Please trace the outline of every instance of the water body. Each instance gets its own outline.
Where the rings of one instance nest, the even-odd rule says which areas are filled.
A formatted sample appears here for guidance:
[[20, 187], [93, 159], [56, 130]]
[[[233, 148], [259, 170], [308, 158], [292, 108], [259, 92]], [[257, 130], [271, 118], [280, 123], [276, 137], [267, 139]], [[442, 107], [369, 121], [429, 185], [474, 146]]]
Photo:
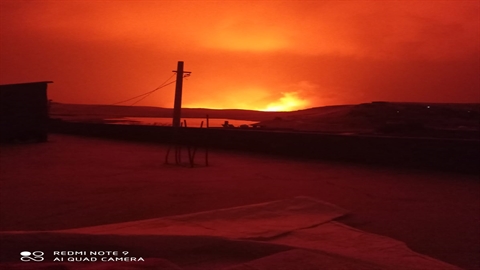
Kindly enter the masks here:
[[[172, 118], [164, 117], [124, 117], [120, 118], [110, 118], [105, 120], [113, 124], [136, 125], [149, 125], [168, 126], [172, 126]], [[209, 127], [222, 127], [227, 120], [229, 124], [238, 127], [242, 125], [247, 125], [249, 126], [253, 124], [258, 123], [258, 121], [240, 120], [229, 119], [209, 118]], [[206, 119], [202, 118], [181, 118], [182, 126], [186, 120], [187, 127], [201, 127], [203, 121], [203, 127], [206, 127]]]

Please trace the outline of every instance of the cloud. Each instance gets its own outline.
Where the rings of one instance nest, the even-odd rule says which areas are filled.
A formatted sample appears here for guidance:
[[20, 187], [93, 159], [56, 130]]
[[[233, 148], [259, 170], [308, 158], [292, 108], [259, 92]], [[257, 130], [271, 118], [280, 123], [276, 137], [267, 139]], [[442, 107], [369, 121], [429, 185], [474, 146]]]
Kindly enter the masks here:
[[42, 34], [52, 34], [65, 39], [75, 39], [82, 42], [122, 42], [126, 45], [158, 46], [165, 50], [198, 50], [208, 49], [247, 52], [279, 52], [316, 55], [321, 54], [334, 54], [346, 56], [395, 59], [419, 57], [431, 59], [467, 57], [479, 53], [480, 31], [478, 26], [480, 1], [437, 1], [433, 3], [425, 1], [323, 1], [272, 2], [268, 1], [226, 1], [221, 3], [198, 1], [118, 1], [114, 2], [50, 1], [23, 1], [18, 4], [2, 4], [6, 17], [2, 25], [15, 25], [25, 31], [32, 31]]
[[284, 50], [291, 46], [289, 41], [283, 33], [282, 29], [278, 29], [274, 27], [256, 23], [255, 21], [246, 19], [230, 22], [226, 25], [218, 26], [205, 36], [205, 40], [201, 41], [202, 45], [208, 48], [212, 48], [233, 51], [271, 52], [272, 51]]
[[478, 26], [480, 7], [479, 1], [437, 1], [433, 2], [425, 1], [354, 1], [336, 1], [317, 7], [311, 3], [309, 9], [301, 9], [303, 20], [297, 20], [295, 27], [298, 31], [295, 36], [297, 41], [294, 47], [300, 52], [316, 54], [336, 54], [340, 55], [381, 59], [424, 58], [428, 59], [468, 57], [474, 54], [478, 54], [480, 31]]
[[[3, 38], [0, 53], [0, 70], [2, 83], [32, 80], [54, 80], [52, 96], [60, 101], [109, 104], [153, 89], [170, 75], [178, 60], [185, 61], [187, 69], [193, 72], [186, 85], [184, 104], [201, 107], [228, 107], [265, 109], [268, 105], [293, 107], [362, 102], [381, 99], [392, 100], [431, 100], [464, 101], [478, 99], [480, 55], [480, 2], [476, 1], [96, 1], [0, 1], [0, 30]], [[171, 106], [173, 87], [149, 97], [138, 105]]]

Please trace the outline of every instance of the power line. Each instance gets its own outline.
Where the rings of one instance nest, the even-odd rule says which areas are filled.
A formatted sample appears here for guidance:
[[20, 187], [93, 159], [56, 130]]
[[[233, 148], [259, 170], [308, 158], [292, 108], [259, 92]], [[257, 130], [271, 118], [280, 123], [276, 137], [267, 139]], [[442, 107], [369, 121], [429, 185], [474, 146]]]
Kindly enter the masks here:
[[175, 80], [167, 84], [162, 85], [164, 86], [158, 87], [158, 88], [143, 95], [144, 96], [130, 105], [131, 106], [132, 106], [141, 101], [147, 97], [151, 94], [160, 89], [171, 84], [175, 83], [177, 81]]
[[171, 84], [175, 82], [177, 80], [167, 83], [175, 74], [174, 74], [171, 76], [164, 82], [159, 86], [153, 90], [150, 91], [134, 97], [121, 101], [114, 103], [111, 105], [115, 105], [123, 103], [142, 97], [141, 99], [135, 102], [130, 106], [132, 106], [151, 94], [156, 91]]

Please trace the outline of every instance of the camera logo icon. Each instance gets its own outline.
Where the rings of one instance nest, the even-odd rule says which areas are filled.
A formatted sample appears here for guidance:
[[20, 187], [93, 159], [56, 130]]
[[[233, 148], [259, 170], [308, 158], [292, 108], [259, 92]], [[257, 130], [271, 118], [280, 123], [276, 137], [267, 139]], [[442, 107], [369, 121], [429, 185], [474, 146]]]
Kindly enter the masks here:
[[40, 251], [32, 251], [34, 252], [27, 251], [24, 251], [20, 252], [21, 257], [20, 260], [24, 262], [35, 261], [35, 262], [39, 262], [44, 260], [43, 256], [44, 254], [44, 252]]

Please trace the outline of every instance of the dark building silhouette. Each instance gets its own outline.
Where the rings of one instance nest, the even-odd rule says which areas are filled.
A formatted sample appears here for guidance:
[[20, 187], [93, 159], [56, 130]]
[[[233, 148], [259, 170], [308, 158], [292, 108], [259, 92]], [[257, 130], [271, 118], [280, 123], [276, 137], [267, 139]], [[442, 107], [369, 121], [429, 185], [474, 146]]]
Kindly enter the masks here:
[[48, 83], [53, 83], [50, 81], [43, 81], [39, 82], [33, 82], [13, 84], [0, 85], [0, 141], [25, 141], [29, 140], [46, 141], [48, 132], [48, 108], [47, 89]]

